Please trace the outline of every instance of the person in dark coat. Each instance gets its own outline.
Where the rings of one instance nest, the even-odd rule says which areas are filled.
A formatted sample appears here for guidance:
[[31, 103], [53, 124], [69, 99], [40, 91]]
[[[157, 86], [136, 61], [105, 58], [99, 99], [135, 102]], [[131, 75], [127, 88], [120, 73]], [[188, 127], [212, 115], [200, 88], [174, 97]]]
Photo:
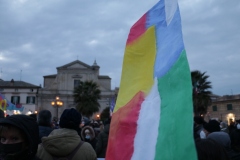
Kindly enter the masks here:
[[80, 113], [75, 109], [71, 108], [72, 109], [65, 109], [62, 114], [60, 118], [60, 124], [59, 122], [60, 128], [58, 129], [54, 129], [50, 134], [48, 137], [43, 137], [42, 139], [42, 143], [38, 145], [40, 146], [38, 148], [37, 157], [43, 160], [65, 159], [78, 160], [96, 160], [97, 158], [96, 154], [94, 150], [90, 144], [82, 141], [79, 136], [77, 132], [78, 129], [82, 118]]
[[0, 109], [0, 118], [5, 118], [4, 113], [4, 111]]
[[32, 117], [37, 123], [37, 114], [31, 114], [28, 116]]
[[201, 137], [201, 133], [203, 130], [203, 126], [205, 123], [204, 119], [200, 116], [195, 116], [194, 119], [194, 139], [201, 138], [203, 137]]
[[232, 160], [239, 160], [240, 158], [240, 154], [235, 151], [231, 148], [231, 142], [229, 134], [220, 131], [220, 123], [215, 120], [212, 120], [208, 122], [210, 123], [205, 124], [204, 127], [204, 132], [206, 133], [207, 139], [211, 139], [213, 140], [223, 147], [224, 147], [227, 153], [228, 157]]
[[95, 133], [94, 129], [90, 126], [85, 126], [81, 131], [81, 136], [83, 140], [84, 141], [90, 143], [93, 149], [95, 149], [97, 141], [96, 136], [95, 138]]
[[97, 141], [95, 149], [96, 153], [98, 158], [105, 158], [107, 148], [109, 133], [110, 125], [110, 121], [111, 121], [110, 119], [106, 121], [105, 120], [104, 127], [103, 131], [102, 131], [98, 134]]
[[52, 125], [51, 121], [52, 123], [52, 116], [50, 111], [48, 110], [43, 110], [39, 112], [38, 117], [39, 133], [39, 140], [38, 144], [39, 143], [43, 142], [41, 141], [42, 137], [47, 137], [53, 130]]
[[230, 132], [231, 144], [232, 148], [236, 151], [240, 152], [240, 120], [235, 121], [237, 122], [236, 129], [232, 130], [231, 134]]
[[38, 147], [38, 137], [39, 135], [38, 126], [35, 120], [31, 117], [24, 115], [13, 115], [8, 117], [0, 119], [0, 135], [1, 139], [0, 146], [0, 159], [3, 160], [36, 160], [35, 154], [36, 154]]
[[203, 139], [197, 138], [199, 139], [195, 140], [195, 144], [198, 157], [198, 160], [230, 160], [230, 158], [228, 156], [227, 152], [223, 146], [219, 144], [215, 141], [211, 139]]
[[231, 148], [231, 141], [229, 135], [227, 133], [219, 131], [220, 132], [213, 132], [208, 135], [207, 139], [211, 139], [215, 141], [220, 145], [224, 147], [227, 153], [229, 158], [232, 160], [238, 160], [240, 159], [240, 155], [239, 152], [237, 152]]
[[204, 131], [206, 135], [206, 137], [213, 132], [219, 132], [221, 130], [220, 127], [220, 123], [216, 120], [210, 120], [209, 122], [203, 125]]

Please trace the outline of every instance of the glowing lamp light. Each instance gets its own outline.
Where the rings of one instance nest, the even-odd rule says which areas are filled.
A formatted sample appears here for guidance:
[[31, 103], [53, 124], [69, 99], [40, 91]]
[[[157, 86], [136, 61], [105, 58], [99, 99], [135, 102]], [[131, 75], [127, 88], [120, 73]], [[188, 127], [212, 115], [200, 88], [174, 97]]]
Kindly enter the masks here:
[[63, 103], [57, 95], [54, 102], [53, 100], [51, 103], [51, 104], [53, 107], [57, 107], [56, 108], [57, 115], [56, 113], [57, 116], [57, 120], [58, 118], [58, 107], [64, 106], [63, 105]]

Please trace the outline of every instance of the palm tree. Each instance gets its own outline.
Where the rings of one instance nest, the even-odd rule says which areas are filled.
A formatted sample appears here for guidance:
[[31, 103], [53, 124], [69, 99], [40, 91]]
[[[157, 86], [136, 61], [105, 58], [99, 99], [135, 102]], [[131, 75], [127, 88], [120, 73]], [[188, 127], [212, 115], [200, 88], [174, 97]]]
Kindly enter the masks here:
[[208, 81], [209, 76], [204, 74], [207, 72], [205, 72], [201, 73], [200, 71], [196, 70], [197, 71], [192, 71], [191, 74], [193, 90], [192, 95], [193, 99], [193, 103], [194, 111], [195, 115], [199, 115], [204, 114], [207, 112], [207, 108], [211, 103], [211, 96], [212, 92], [209, 90], [212, 88], [211, 83], [212, 82]]
[[91, 117], [93, 114], [94, 113], [99, 111], [100, 105], [98, 101], [100, 98], [101, 100], [101, 95], [100, 97], [101, 92], [98, 86], [95, 82], [91, 81], [87, 81], [83, 82], [81, 81], [79, 85], [80, 86], [75, 87], [73, 92], [74, 102], [77, 103], [76, 109], [83, 115], [87, 117]]

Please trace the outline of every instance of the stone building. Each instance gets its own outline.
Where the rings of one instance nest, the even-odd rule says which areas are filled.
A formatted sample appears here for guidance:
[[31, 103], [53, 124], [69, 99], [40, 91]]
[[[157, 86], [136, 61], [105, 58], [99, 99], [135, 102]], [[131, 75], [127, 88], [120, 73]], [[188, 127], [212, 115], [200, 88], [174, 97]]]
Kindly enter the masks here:
[[[80, 81], [84, 81], [91, 80], [95, 82], [99, 85], [99, 89], [101, 90], [101, 100], [99, 100], [100, 106], [101, 106], [100, 110], [98, 114], [105, 108], [110, 105], [111, 98], [115, 96], [115, 91], [111, 89], [111, 77], [104, 75], [100, 75], [99, 72], [100, 66], [97, 65], [96, 60], [91, 66], [80, 61], [77, 60], [62, 66], [56, 68], [57, 70], [57, 74], [43, 76], [44, 80], [43, 88], [39, 90], [38, 97], [38, 110], [46, 109], [50, 110], [53, 116], [59, 118], [62, 113], [64, 109], [69, 108], [75, 107], [76, 105], [73, 98], [73, 92], [74, 88], [78, 85]], [[63, 107], [53, 107], [51, 104], [52, 101], [54, 101], [57, 95], [63, 103]]]
[[[38, 90], [42, 87], [22, 81], [15, 81], [13, 78], [11, 81], [7, 81], [0, 79], [0, 93], [9, 101], [17, 107], [15, 108], [21, 110], [22, 107], [24, 109], [20, 112], [23, 114], [30, 114], [35, 113], [37, 106], [37, 96]], [[12, 115], [12, 114], [21, 113], [13, 110], [7, 110], [7, 114]]]
[[207, 115], [205, 116], [205, 120], [213, 119], [217, 119], [217, 120], [226, 122], [229, 124], [232, 122], [234, 122], [239, 119], [240, 119], [240, 95], [227, 95], [223, 96], [215, 97], [216, 98], [212, 99], [212, 103], [211, 106], [208, 107]]

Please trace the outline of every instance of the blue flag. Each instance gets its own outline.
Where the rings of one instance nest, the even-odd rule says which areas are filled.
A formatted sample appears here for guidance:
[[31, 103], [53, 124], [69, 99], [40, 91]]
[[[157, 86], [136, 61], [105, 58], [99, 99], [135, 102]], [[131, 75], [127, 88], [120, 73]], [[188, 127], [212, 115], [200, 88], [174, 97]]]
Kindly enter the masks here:
[[115, 107], [115, 98], [113, 97], [111, 98], [110, 107], [110, 114], [111, 116]]

